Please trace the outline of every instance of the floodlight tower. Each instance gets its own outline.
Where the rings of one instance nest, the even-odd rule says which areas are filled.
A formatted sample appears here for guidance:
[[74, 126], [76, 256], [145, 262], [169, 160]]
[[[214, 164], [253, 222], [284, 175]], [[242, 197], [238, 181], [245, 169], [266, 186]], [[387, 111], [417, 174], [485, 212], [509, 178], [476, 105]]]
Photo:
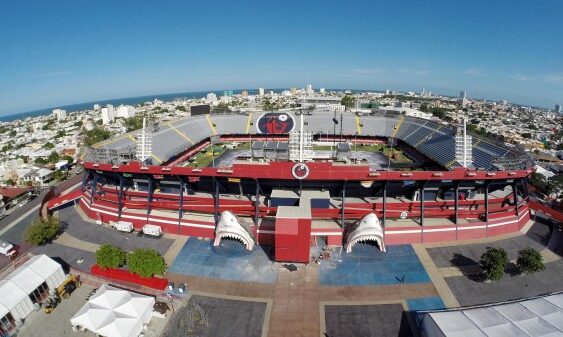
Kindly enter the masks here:
[[151, 158], [152, 152], [152, 135], [146, 131], [146, 118], [143, 118], [143, 127], [140, 134], [137, 135], [137, 146], [136, 157], [140, 162], [145, 163], [147, 159]]

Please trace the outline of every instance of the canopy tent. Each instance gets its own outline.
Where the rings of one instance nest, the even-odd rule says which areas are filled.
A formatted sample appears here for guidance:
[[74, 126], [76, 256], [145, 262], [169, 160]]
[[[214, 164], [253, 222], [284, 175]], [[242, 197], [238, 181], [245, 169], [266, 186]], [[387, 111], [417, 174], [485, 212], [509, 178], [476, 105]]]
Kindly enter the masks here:
[[428, 312], [423, 315], [421, 327], [423, 337], [461, 336], [474, 337], [487, 336], [491, 337], [504, 336], [524, 337], [533, 336], [563, 336], [563, 293], [543, 297], [498, 304], [488, 306], [447, 311]]
[[0, 280], [0, 318], [4, 317], [9, 311], [15, 319], [23, 320], [33, 309], [33, 303], [29, 295], [45, 282], [49, 288], [53, 289], [57, 287], [64, 281], [65, 277], [61, 265], [45, 255], [38, 255], [31, 258], [2, 280]]
[[151, 317], [155, 299], [152, 297], [131, 292], [107, 285], [102, 285], [90, 299], [70, 320], [72, 326], [82, 327], [102, 336], [111, 337], [134, 337], [139, 335], [142, 330], [143, 325], [149, 321]]

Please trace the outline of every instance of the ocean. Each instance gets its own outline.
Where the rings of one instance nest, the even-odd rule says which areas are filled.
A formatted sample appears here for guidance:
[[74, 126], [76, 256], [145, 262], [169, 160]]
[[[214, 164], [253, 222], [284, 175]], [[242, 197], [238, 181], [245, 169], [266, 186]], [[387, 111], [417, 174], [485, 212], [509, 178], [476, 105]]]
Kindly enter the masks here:
[[[0, 116], [0, 122], [9, 122], [17, 120], [22, 120], [29, 117], [35, 117], [52, 114], [53, 109], [58, 108], [66, 110], [68, 113], [76, 111], [91, 110], [94, 104], [99, 104], [102, 106], [109, 104], [116, 106], [122, 105], [135, 105], [156, 99], [166, 102], [168, 101], [172, 101], [177, 98], [187, 98], [189, 99], [206, 97], [207, 94], [213, 92], [219, 97], [224, 95], [223, 89], [218, 91], [208, 91], [190, 92], [166, 94], [142, 96], [114, 99], [102, 100], [70, 105], [54, 107], [15, 114], [3, 116]], [[238, 89], [236, 90], [232, 90], [233, 94], [240, 94], [241, 92], [246, 90], [251, 95], [259, 94], [257, 89]], [[278, 93], [288, 89], [265, 89], [266, 92], [271, 91]], [[351, 90], [352, 93], [370, 91], [368, 90]], [[344, 89], [325, 89], [328, 91], [344, 91]]]

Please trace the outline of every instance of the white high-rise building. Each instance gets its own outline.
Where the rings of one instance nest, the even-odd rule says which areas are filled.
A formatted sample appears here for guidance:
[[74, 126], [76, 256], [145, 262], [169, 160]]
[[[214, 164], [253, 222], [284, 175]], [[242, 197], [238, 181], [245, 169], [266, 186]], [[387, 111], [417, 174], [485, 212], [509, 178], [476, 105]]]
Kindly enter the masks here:
[[260, 96], [264, 96], [264, 88], [258, 88], [258, 95]]
[[116, 117], [118, 117], [127, 118], [135, 116], [136, 112], [136, 110], [133, 106], [127, 105], [121, 105], [117, 108]]
[[460, 91], [460, 95], [459, 100], [461, 104], [462, 107], [465, 107], [467, 104], [468, 103], [466, 91]]
[[206, 101], [208, 104], [212, 104], [216, 102], [217, 100], [217, 95], [214, 93], [208, 93], [206, 97]]
[[319, 91], [322, 95], [323, 94], [325, 93], [325, 88], [320, 88]]
[[99, 111], [101, 108], [100, 104], [94, 104], [93, 108], [95, 111]]
[[66, 110], [60, 109], [55, 109], [52, 111], [54, 116], [56, 117], [57, 121], [62, 121], [66, 119], [67, 115], [67, 114]]
[[107, 105], [107, 106], [101, 109], [102, 120], [104, 125], [108, 125], [112, 123], [115, 117], [114, 107], [111, 105]]
[[306, 86], [306, 90], [307, 94], [313, 94], [314, 92], [314, 91], [311, 84], [309, 84]]

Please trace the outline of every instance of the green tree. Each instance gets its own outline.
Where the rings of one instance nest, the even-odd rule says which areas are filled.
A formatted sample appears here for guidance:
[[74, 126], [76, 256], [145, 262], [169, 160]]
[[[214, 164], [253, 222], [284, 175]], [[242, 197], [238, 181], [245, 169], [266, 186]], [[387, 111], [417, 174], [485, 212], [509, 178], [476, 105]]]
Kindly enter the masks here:
[[342, 99], [340, 103], [346, 107], [346, 109], [349, 109], [354, 106], [355, 100], [353, 96], [351, 95], [346, 94]]
[[556, 198], [559, 198], [562, 193], [563, 195], [563, 174], [558, 174], [551, 177], [547, 180], [547, 184], [546, 189], [548, 194], [556, 194]]
[[528, 139], [530, 139], [532, 137], [531, 134], [532, 133], [526, 132], [525, 132], [521, 134], [522, 137]]
[[547, 182], [546, 178], [542, 174], [535, 172], [531, 174], [529, 179], [529, 183], [543, 193], [546, 193], [547, 189]]
[[141, 129], [143, 125], [143, 119], [144, 115], [137, 115], [132, 117], [126, 118], [123, 121], [123, 126], [126, 128], [127, 132], [133, 131], [136, 130]]
[[25, 241], [33, 245], [42, 245], [49, 242], [53, 239], [60, 233], [61, 229], [61, 225], [59, 219], [56, 217], [50, 217], [47, 221], [39, 220], [29, 225], [25, 233]]
[[176, 110], [185, 112], [187, 111], [185, 106], [178, 105], [177, 107], [176, 105]]
[[481, 268], [486, 278], [490, 280], [499, 280], [503, 277], [505, 266], [508, 261], [508, 257], [506, 251], [501, 248], [496, 248], [488, 247], [485, 253], [481, 256], [480, 261]]
[[110, 138], [113, 134], [109, 131], [97, 126], [97, 127], [93, 128], [92, 130], [86, 131], [85, 137], [85, 141], [86, 145], [90, 146], [97, 143]]
[[73, 157], [68, 155], [65, 155], [61, 157], [62, 160], [66, 160], [67, 161], [69, 165], [73, 163], [74, 162], [74, 158]]
[[121, 248], [113, 246], [109, 244], [103, 244], [96, 252], [96, 264], [103, 268], [119, 268], [126, 264], [127, 253], [122, 250]]
[[59, 154], [55, 151], [52, 151], [48, 157], [48, 159], [47, 159], [49, 163], [54, 163], [58, 162], [60, 158]]
[[9, 186], [14, 186], [15, 184], [15, 182], [11, 179], [7, 179], [6, 181], [5, 179], [5, 184]]
[[166, 265], [164, 260], [160, 253], [155, 250], [151, 249], [144, 249], [140, 248], [142, 249], [137, 249], [131, 253], [127, 255], [127, 263], [129, 271], [138, 275], [142, 277], [150, 277], [154, 275], [162, 275], [166, 270]]
[[17, 133], [15, 130], [11, 130], [9, 133], [10, 138], [11, 137], [15, 137]]
[[43, 148], [48, 149], [53, 149], [55, 147], [53, 143], [49, 142], [48, 142], [44, 144]]
[[529, 274], [544, 270], [545, 266], [543, 262], [543, 257], [540, 252], [532, 248], [528, 247], [523, 249], [518, 252], [518, 256], [516, 264], [520, 271]]

